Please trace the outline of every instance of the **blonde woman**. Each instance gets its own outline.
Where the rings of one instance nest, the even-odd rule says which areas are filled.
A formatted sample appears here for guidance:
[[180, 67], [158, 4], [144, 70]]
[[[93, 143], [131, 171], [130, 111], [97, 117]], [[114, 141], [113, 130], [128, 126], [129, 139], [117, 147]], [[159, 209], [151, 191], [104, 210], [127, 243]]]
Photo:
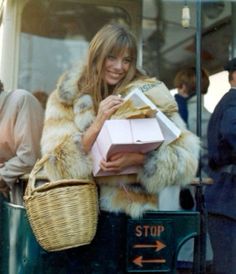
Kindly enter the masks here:
[[129, 166], [136, 165], [140, 167], [137, 174], [93, 178], [98, 185], [100, 198], [100, 212], [97, 233], [91, 245], [78, 248], [79, 258], [85, 257], [85, 261], [90, 262], [85, 270], [76, 270], [87, 273], [125, 273], [126, 219], [131, 218], [141, 217], [146, 210], [158, 210], [158, 193], [168, 186], [177, 186], [189, 184], [194, 176], [198, 167], [199, 140], [195, 135], [185, 129], [185, 125], [179, 115], [176, 103], [162, 82], [149, 78], [137, 68], [137, 46], [133, 34], [123, 26], [112, 24], [108, 24], [98, 31], [90, 43], [87, 60], [82, 71], [73, 70], [64, 74], [59, 81], [57, 88], [51, 95], [48, 100], [45, 116], [45, 122], [41, 144], [43, 154], [50, 154], [51, 158], [46, 167], [46, 172], [51, 180], [66, 178], [92, 178], [92, 167], [91, 148], [104, 123], [123, 103], [122, 97], [128, 94], [133, 86], [141, 86], [147, 83], [157, 84], [162, 89], [157, 89], [152, 99], [155, 104], [181, 129], [181, 137], [169, 144], [164, 142], [160, 148], [145, 155], [141, 153], [119, 153], [114, 155], [106, 161], [102, 160], [100, 164], [102, 170], [118, 172]]

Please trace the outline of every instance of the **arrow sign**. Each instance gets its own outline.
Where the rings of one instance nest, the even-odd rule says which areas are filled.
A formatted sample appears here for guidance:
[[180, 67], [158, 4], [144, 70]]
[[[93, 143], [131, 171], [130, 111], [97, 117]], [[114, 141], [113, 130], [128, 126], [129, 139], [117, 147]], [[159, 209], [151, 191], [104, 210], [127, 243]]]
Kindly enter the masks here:
[[136, 244], [132, 247], [137, 248], [152, 248], [152, 247], [156, 248], [156, 250], [157, 252], [166, 247], [166, 245], [160, 241], [157, 240], [155, 243], [156, 244]]
[[133, 263], [141, 267], [143, 267], [143, 263], [166, 263], [166, 260], [164, 259], [143, 259], [143, 256], [140, 256], [136, 258], [133, 261]]

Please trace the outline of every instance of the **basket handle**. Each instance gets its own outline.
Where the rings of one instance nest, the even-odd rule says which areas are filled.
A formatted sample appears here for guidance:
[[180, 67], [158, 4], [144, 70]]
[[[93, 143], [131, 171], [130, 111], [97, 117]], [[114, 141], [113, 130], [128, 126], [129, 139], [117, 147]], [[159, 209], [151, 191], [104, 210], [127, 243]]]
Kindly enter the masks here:
[[88, 179], [62, 179], [60, 180], [48, 182], [42, 185], [37, 187], [34, 191], [37, 191], [37, 193], [42, 192], [44, 192], [58, 187], [65, 186], [81, 185], [95, 185], [95, 182], [92, 181]]
[[29, 176], [28, 184], [26, 190], [26, 195], [30, 195], [35, 189], [36, 174], [42, 169], [45, 163], [46, 162], [47, 162], [50, 156], [51, 155], [45, 154], [41, 159], [37, 160], [37, 161], [34, 166]]

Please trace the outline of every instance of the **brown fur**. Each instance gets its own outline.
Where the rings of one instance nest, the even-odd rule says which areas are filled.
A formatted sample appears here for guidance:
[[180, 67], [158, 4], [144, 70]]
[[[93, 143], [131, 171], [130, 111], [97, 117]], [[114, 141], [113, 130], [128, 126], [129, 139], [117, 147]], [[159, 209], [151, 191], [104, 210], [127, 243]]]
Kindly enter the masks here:
[[[128, 215], [134, 217], [140, 217], [146, 210], [158, 210], [158, 193], [168, 186], [177, 185], [185, 185], [190, 183], [195, 175], [198, 165], [199, 139], [193, 134], [187, 131], [185, 125], [179, 116], [177, 112], [176, 104], [166, 88], [153, 90], [151, 99], [180, 128], [182, 132], [181, 137], [171, 144], [167, 144], [163, 143], [157, 150], [153, 151], [146, 156], [144, 165], [140, 169], [136, 176], [130, 175], [95, 178], [100, 188], [100, 205], [103, 210], [114, 212], [124, 212]], [[85, 154], [81, 145], [81, 138], [86, 129], [90, 126], [95, 116], [92, 97], [87, 94], [83, 94], [75, 89], [76, 78], [65, 77], [64, 79], [67, 83], [62, 82], [54, 93], [49, 98], [45, 116], [45, 123], [42, 140], [42, 154], [50, 154], [50, 160], [46, 166], [48, 177], [52, 180], [66, 178], [91, 178], [92, 170], [92, 162], [90, 154]], [[142, 186], [137, 188], [131, 184], [139, 182]], [[147, 82], [139, 81], [133, 84], [141, 85]], [[162, 86], [162, 82], [158, 82], [158, 87]], [[69, 75], [76, 76], [76, 72]], [[130, 88], [134, 86], [129, 85]]]

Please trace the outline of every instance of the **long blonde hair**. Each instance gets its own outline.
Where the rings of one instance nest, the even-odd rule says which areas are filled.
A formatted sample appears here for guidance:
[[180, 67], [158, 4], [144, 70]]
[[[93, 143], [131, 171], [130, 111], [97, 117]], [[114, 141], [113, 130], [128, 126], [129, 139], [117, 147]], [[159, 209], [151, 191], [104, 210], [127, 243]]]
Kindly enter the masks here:
[[118, 55], [123, 53], [127, 50], [131, 58], [131, 62], [130, 67], [127, 74], [114, 88], [112, 92], [114, 95], [118, 90], [120, 90], [128, 84], [133, 80], [140, 78], [145, 77], [144, 74], [139, 71], [136, 66], [137, 58], [137, 44], [134, 36], [128, 29], [123, 26], [115, 24], [107, 24], [98, 31], [90, 43], [88, 53], [87, 62], [84, 67], [82, 71], [81, 75], [78, 81], [78, 87], [80, 91], [84, 93], [88, 93], [92, 96], [96, 111], [100, 102], [100, 101], [109, 95], [108, 88], [107, 84], [103, 80], [103, 69], [106, 58], [110, 54]]

